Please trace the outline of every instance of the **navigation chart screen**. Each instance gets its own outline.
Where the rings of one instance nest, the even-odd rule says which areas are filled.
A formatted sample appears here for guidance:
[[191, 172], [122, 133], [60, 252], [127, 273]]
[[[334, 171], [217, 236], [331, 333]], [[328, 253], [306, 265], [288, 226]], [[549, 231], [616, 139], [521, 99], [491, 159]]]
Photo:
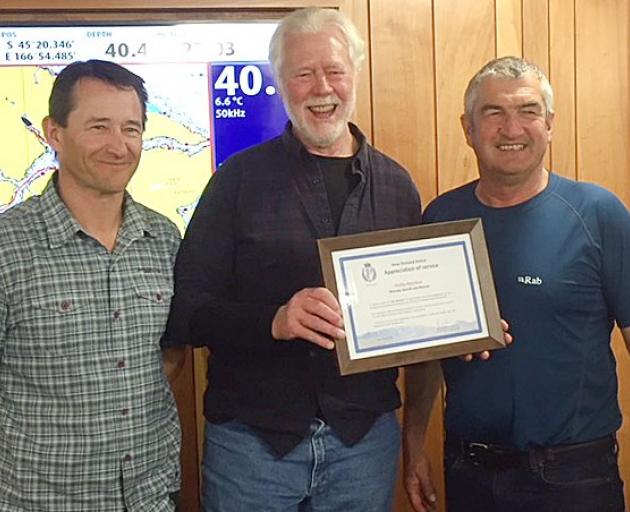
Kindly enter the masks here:
[[56, 74], [72, 61], [95, 58], [117, 62], [144, 78], [149, 96], [143, 154], [140, 165], [128, 188], [135, 199], [166, 215], [184, 231], [200, 195], [212, 173], [231, 154], [280, 134], [287, 118], [267, 60], [268, 42], [277, 24], [256, 22], [222, 23], [184, 23], [176, 25], [72, 26], [0, 27], [0, 213], [32, 195], [41, 193], [57, 165], [54, 153], [44, 140], [41, 123], [48, 110], [48, 98]]

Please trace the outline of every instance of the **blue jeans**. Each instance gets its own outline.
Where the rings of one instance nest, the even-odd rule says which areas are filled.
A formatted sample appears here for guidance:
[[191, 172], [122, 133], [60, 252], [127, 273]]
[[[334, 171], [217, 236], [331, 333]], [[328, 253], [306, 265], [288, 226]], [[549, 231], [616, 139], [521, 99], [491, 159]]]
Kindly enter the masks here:
[[346, 446], [324, 422], [316, 419], [311, 426], [309, 435], [295, 448], [282, 458], [278, 458], [271, 449], [250, 427], [234, 421], [221, 424], [206, 423], [204, 454], [202, 468], [202, 507], [204, 512], [386, 512], [392, 509], [393, 491], [399, 460], [400, 430], [395, 414], [391, 412], [381, 415], [363, 439], [353, 446]]
[[610, 448], [583, 453], [579, 450], [569, 453], [558, 454], [552, 461], [550, 457], [513, 467], [490, 467], [482, 463], [476, 463], [464, 455], [461, 450], [447, 444], [445, 451], [445, 464], [448, 512], [624, 512], [623, 484], [619, 475], [616, 444]]

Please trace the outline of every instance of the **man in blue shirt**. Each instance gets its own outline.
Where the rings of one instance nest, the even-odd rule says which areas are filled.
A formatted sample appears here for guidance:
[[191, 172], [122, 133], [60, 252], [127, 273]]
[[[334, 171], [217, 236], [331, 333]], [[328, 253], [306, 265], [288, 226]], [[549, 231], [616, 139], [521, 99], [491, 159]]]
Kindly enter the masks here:
[[[508, 320], [516, 343], [507, 350], [496, 352], [487, 363], [445, 360], [442, 367], [447, 386], [445, 463], [448, 511], [572, 511], [596, 512], [624, 510], [623, 485], [619, 477], [615, 433], [621, 424], [614, 357], [609, 340], [614, 323], [620, 327], [626, 344], [630, 344], [630, 295], [624, 287], [630, 280], [630, 212], [613, 194], [595, 185], [572, 181], [545, 170], [543, 161], [553, 129], [553, 93], [547, 78], [535, 65], [510, 56], [489, 62], [471, 79], [465, 95], [465, 112], [461, 118], [467, 142], [476, 153], [480, 179], [438, 197], [424, 212], [423, 222], [436, 222], [475, 217], [482, 218], [491, 259], [502, 316]], [[432, 510], [435, 500], [425, 456], [422, 452], [423, 429], [411, 426], [405, 436], [406, 488], [417, 511]], [[415, 395], [411, 393], [407, 411], [413, 416]], [[408, 385], [414, 387], [413, 373]]]

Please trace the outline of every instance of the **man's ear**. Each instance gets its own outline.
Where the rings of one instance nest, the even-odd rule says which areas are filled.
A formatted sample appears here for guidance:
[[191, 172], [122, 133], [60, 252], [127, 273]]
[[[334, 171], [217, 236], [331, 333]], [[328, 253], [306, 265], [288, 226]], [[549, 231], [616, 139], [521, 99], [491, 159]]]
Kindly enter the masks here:
[[42, 121], [42, 125], [45, 138], [49, 145], [58, 153], [61, 143], [61, 127], [51, 116], [46, 116]]
[[545, 119], [547, 129], [548, 139], [548, 143], [551, 142], [552, 138], [553, 130], [554, 118], [555, 114], [553, 113], [547, 113], [546, 116], [546, 121]]
[[472, 142], [472, 123], [468, 116], [465, 113], [460, 116], [460, 121], [465, 137], [467, 144], [471, 147], [473, 147]]

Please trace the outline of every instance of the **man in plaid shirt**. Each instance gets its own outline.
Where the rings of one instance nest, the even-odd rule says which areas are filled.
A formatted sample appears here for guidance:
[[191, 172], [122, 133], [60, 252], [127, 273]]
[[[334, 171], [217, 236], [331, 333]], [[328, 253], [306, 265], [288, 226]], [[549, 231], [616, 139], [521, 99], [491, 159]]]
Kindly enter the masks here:
[[161, 357], [160, 344], [172, 293], [172, 266], [179, 241], [178, 229], [162, 216], [133, 201], [125, 189], [139, 162], [146, 117], [146, 92], [141, 78], [113, 63], [92, 61], [72, 63], [57, 76], [50, 99], [50, 115], [43, 120], [46, 137], [60, 165], [41, 196], [30, 199], [0, 216], [0, 458], [0, 511], [172, 511], [179, 486], [180, 431], [176, 406], [167, 381]]

